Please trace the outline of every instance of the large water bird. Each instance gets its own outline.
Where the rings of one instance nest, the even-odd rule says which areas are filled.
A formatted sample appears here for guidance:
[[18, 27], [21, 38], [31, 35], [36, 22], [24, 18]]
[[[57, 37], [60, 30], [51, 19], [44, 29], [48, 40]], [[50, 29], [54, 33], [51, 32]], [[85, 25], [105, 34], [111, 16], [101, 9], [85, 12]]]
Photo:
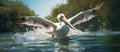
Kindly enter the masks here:
[[103, 4], [104, 3], [99, 3], [95, 8], [85, 11], [79, 13], [67, 20], [64, 14], [59, 14], [57, 17], [57, 18], [59, 22], [58, 23], [54, 23], [50, 21], [39, 17], [33, 16], [29, 16], [22, 18], [17, 19], [16, 22], [20, 24], [24, 24], [34, 26], [41, 27], [39, 28], [43, 29], [43, 31], [50, 34], [51, 32], [53, 36], [60, 37], [65, 37], [68, 33], [70, 29], [74, 29], [72, 30], [76, 29], [73, 27], [79, 24], [89, 20], [96, 16], [96, 15], [100, 10], [100, 9]]

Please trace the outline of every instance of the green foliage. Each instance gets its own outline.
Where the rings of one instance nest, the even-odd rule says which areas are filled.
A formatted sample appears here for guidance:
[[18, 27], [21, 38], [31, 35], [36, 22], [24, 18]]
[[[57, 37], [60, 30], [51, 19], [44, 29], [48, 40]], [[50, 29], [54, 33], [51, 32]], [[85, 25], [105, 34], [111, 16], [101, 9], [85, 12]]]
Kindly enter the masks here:
[[12, 31], [16, 31], [25, 30], [25, 25], [19, 25], [14, 23], [14, 19], [19, 18], [21, 16], [32, 16], [36, 14], [32, 11], [26, 6], [21, 2], [19, 2], [21, 1], [17, 2], [13, 0], [14, 1], [4, 0], [0, 0], [0, 32]]
[[67, 0], [67, 4], [62, 4], [55, 7], [50, 15], [46, 17], [46, 18], [55, 22], [57, 22], [56, 16], [60, 13], [61, 13], [65, 14], [67, 18], [69, 18], [82, 11], [86, 11], [86, 10], [94, 8], [98, 3], [103, 2], [104, 2], [104, 5], [103, 5], [101, 10], [98, 16], [97, 16], [91, 20], [86, 22], [79, 25], [77, 25], [77, 28], [84, 30], [87, 29], [97, 31], [95, 30], [105, 29], [103, 28], [110, 30], [114, 30], [115, 32], [115, 30], [119, 31], [120, 29], [120, 14], [119, 16], [120, 12], [120, 6], [119, 8], [120, 3], [120, 0]]

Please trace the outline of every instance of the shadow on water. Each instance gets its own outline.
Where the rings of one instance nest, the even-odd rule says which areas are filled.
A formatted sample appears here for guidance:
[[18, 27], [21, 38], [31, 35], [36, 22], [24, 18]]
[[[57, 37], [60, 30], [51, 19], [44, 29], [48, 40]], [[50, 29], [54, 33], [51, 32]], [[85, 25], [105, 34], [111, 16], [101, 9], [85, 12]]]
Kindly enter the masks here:
[[39, 43], [35, 43], [23, 44], [14, 42], [11, 38], [12, 36], [10, 35], [0, 34], [0, 52], [120, 52], [119, 49], [120, 51], [120, 34], [114, 35], [113, 33], [113, 35], [97, 36], [81, 36], [77, 35], [69, 37], [67, 37], [60, 39], [56, 39], [50, 40], [50, 42]]
[[68, 37], [63, 39], [59, 39], [59, 42], [58, 43], [60, 47], [57, 51], [58, 52], [119, 52], [120, 48], [120, 35], [112, 35], [108, 36], [76, 36], [80, 38], [68, 38]]
[[66, 38], [58, 39], [59, 40], [55, 43], [59, 45], [56, 45], [60, 47], [55, 50], [57, 52], [70, 52], [69, 47], [69, 37], [64, 37]]

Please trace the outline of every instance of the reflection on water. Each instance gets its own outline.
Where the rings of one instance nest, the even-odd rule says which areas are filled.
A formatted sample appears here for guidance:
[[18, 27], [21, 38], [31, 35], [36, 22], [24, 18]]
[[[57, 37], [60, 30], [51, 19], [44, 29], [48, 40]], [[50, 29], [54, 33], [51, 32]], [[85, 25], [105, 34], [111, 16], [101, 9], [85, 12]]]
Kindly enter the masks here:
[[[76, 35], [60, 39], [53, 39], [51, 41], [49, 37], [49, 40], [38, 40], [41, 41], [40, 43], [39, 42], [35, 43], [36, 42], [21, 44], [23, 43], [14, 42], [16, 41], [10, 38], [14, 35], [11, 33], [2, 33], [4, 34], [0, 34], [0, 52], [120, 52], [119, 49], [120, 51], [120, 34], [118, 33], [110, 33], [113, 35], [107, 35], [109, 34], [102, 36], [84, 36]], [[41, 42], [42, 42], [43, 42], [42, 44]]]
[[60, 39], [59, 38], [57, 43], [56, 41], [56, 46], [59, 46], [59, 48], [57, 48], [56, 47], [55, 52], [70, 52], [69, 47], [69, 38], [67, 36], [66, 38]]

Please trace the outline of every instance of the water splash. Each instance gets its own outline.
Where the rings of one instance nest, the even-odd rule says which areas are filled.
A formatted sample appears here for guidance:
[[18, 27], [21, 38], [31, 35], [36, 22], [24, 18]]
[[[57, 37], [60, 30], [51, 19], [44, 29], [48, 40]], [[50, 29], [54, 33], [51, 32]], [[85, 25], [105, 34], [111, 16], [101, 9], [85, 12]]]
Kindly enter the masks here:
[[85, 32], [82, 31], [77, 29], [73, 30], [71, 28], [67, 36], [72, 36], [77, 35], [82, 36], [90, 34], [90, 32], [89, 31]]
[[[44, 32], [42, 28], [42, 30], [39, 28], [34, 29], [33, 31], [29, 31], [22, 33], [17, 33], [11, 38], [14, 40], [19, 43], [26, 43], [24, 44], [31, 43], [47, 43], [52, 42], [50, 41], [54, 39], [54, 37], [53, 39], [51, 35]], [[84, 36], [101, 36], [102, 34], [102, 36], [107, 34], [109, 32], [105, 30], [101, 30], [97, 32], [92, 32], [86, 31], [88, 32], [84, 32], [80, 30], [75, 29], [77, 30], [71, 30], [71, 28], [67, 36], [70, 37]]]
[[[53, 39], [51, 35], [44, 32], [42, 28], [42, 30], [38, 28], [34, 29], [33, 31], [29, 31], [22, 33], [17, 33], [11, 38], [14, 40], [19, 43], [41, 43], [48, 42]], [[79, 30], [70, 30], [70, 33], [69, 31], [68, 36], [81, 35], [89, 34], [89, 32], [83, 32]], [[26, 29], [27, 31], [27, 28]]]
[[14, 40], [19, 43], [26, 43], [24, 44], [29, 43], [45, 43], [50, 41], [46, 41], [48, 38], [53, 37], [49, 34], [47, 34], [42, 30], [38, 28], [34, 29], [33, 31], [29, 31], [22, 33], [17, 33], [11, 38]]
[[104, 29], [100, 29], [102, 30], [99, 30], [95, 32], [91, 32], [92, 35], [97, 36], [104, 36], [113, 35], [111, 34], [112, 32], [111, 31]]

